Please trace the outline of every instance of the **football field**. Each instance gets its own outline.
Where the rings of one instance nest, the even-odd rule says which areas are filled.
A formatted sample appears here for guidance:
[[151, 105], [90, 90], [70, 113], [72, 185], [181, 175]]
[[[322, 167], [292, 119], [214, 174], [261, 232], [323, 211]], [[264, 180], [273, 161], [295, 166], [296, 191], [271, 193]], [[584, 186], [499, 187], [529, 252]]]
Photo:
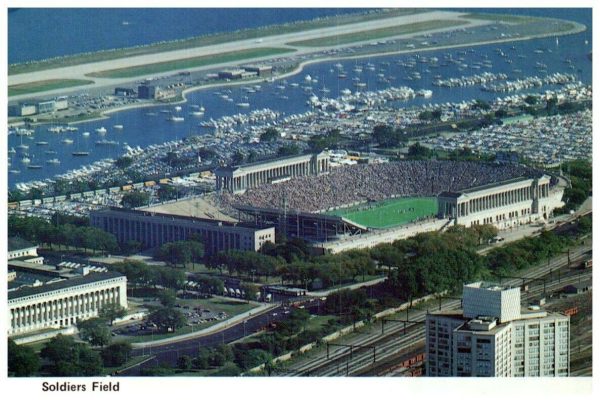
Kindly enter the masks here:
[[437, 214], [437, 199], [434, 197], [425, 197], [423, 198], [399, 198], [365, 204], [345, 209], [333, 211], [327, 214], [339, 215], [364, 226], [374, 228], [384, 228], [391, 227], [408, 223], [417, 219]]

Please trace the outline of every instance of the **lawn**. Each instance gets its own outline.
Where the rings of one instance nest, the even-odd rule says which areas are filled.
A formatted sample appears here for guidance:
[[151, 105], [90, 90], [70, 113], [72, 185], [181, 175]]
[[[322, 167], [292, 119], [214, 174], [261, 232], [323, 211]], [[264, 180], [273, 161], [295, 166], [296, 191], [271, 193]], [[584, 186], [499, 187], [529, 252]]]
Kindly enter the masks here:
[[313, 47], [331, 46], [350, 43], [365, 41], [416, 33], [424, 31], [460, 26], [468, 23], [468, 21], [462, 20], [432, 20], [421, 22], [408, 24], [372, 30], [363, 31], [341, 35], [336, 35], [289, 43], [288, 45], [296, 46]]
[[118, 69], [95, 72], [88, 74], [88, 76], [103, 78], [122, 78], [144, 76], [169, 71], [190, 69], [214, 64], [234, 62], [249, 59], [259, 58], [286, 53], [294, 52], [296, 49], [284, 48], [279, 48], [264, 47], [245, 50], [220, 53], [191, 58], [181, 59], [151, 64], [141, 65]]
[[88, 80], [64, 79], [50, 79], [52, 80], [39, 81], [26, 83], [17, 85], [8, 86], [8, 96], [16, 96], [25, 94], [42, 92], [52, 90], [63, 88], [80, 86], [94, 83], [94, 81]]
[[351, 208], [328, 212], [328, 214], [340, 215], [350, 220], [367, 227], [378, 228], [385, 228], [405, 224], [421, 217], [429, 216], [437, 213], [437, 199], [432, 197], [425, 198], [408, 198], [390, 199], [385, 201], [363, 205], [356, 206]]

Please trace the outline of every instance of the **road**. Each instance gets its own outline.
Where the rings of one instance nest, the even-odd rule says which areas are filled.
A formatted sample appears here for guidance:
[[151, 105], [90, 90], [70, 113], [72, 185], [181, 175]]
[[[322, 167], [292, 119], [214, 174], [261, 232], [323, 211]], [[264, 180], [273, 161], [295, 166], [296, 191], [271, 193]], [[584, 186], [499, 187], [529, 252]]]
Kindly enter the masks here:
[[132, 356], [142, 356], [149, 355], [153, 357], [133, 367], [126, 370], [120, 371], [119, 376], [140, 376], [140, 371], [144, 368], [155, 367], [164, 364], [175, 366], [179, 357], [183, 355], [195, 357], [200, 347], [206, 347], [215, 346], [219, 344], [232, 342], [259, 331], [272, 322], [285, 318], [283, 306], [279, 306], [266, 313], [249, 318], [245, 321], [212, 334], [197, 338], [158, 346], [138, 348], [132, 351]]

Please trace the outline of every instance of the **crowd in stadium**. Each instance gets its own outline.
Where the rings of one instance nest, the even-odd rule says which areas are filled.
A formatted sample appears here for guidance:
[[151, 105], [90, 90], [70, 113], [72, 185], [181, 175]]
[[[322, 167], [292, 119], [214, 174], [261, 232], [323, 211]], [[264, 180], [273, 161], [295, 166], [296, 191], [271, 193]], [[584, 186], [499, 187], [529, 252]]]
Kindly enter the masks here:
[[230, 195], [226, 193], [222, 196], [221, 203], [226, 205], [239, 204], [260, 207], [283, 208], [285, 199], [288, 208], [302, 211], [315, 212], [364, 201], [377, 201], [392, 197], [435, 196], [444, 191], [458, 191], [472, 187], [490, 184], [522, 176], [530, 177], [543, 175], [541, 171], [523, 166], [497, 165], [465, 161], [401, 161], [389, 163], [347, 166], [332, 169], [330, 173], [315, 177], [294, 178], [284, 183], [262, 185], [257, 188], [251, 189], [242, 195]]

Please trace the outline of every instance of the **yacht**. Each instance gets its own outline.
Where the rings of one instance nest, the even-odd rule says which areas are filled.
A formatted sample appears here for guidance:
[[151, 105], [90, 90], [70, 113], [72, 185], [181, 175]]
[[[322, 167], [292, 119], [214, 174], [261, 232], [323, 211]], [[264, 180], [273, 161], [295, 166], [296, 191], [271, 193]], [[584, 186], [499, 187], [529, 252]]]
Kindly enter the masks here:
[[48, 145], [50, 144], [46, 141], [37, 141], [36, 144], [37, 145], [43, 146]]
[[125, 127], [121, 124], [116, 124], [112, 127], [115, 129], [121, 130]]
[[172, 115], [168, 120], [168, 121], [175, 122], [182, 122], [184, 121], [184, 117], [183, 117]]
[[66, 138], [62, 140], [61, 143], [71, 145], [69, 144], [73, 144], [74, 141], [73, 140], [69, 138]]
[[74, 151], [73, 153], [72, 151], [72, 156], [87, 156], [89, 155], [89, 151]]
[[56, 158], [52, 158], [54, 159], [50, 159], [46, 161], [47, 164], [56, 165], [60, 165], [61, 161]]
[[90, 133], [88, 132], [83, 132], [82, 135], [84, 137], [89, 137], [90, 135]]
[[105, 129], [107, 128], [101, 127], [95, 130], [98, 134], [102, 135], [106, 134], [107, 130]]

